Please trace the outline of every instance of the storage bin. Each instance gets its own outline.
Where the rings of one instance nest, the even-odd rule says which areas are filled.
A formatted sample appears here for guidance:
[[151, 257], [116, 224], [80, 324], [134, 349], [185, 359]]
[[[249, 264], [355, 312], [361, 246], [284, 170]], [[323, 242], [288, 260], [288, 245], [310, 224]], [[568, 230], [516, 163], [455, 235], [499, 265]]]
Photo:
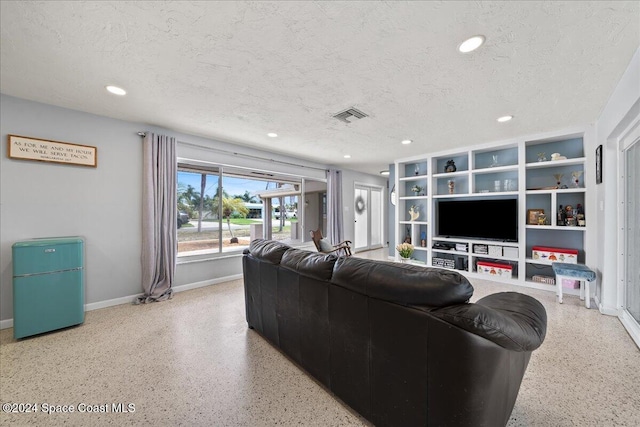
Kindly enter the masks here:
[[580, 287], [580, 282], [577, 280], [563, 278], [562, 283], [563, 288], [568, 289], [579, 289]]
[[534, 282], [543, 283], [551, 285], [555, 285], [555, 278], [553, 277], [541, 275], [535, 275], [531, 278]]
[[446, 259], [437, 257], [433, 257], [432, 262], [433, 267], [451, 268], [451, 269], [455, 268], [455, 261], [452, 259]]
[[477, 272], [480, 274], [487, 275], [493, 277], [508, 278], [512, 278], [512, 266], [507, 264], [502, 264], [483, 261], [477, 261]]
[[511, 258], [518, 258], [519, 256], [519, 251], [517, 247], [509, 247], [505, 246], [504, 248], [503, 246], [503, 256]]
[[578, 250], [562, 248], [557, 248], [537, 246], [533, 246], [532, 251], [532, 258], [536, 261], [545, 261], [549, 263], [558, 262], [577, 264], [578, 258]]
[[487, 255], [488, 253], [488, 246], [483, 244], [474, 244], [473, 247], [473, 252], [477, 254], [483, 254]]
[[502, 246], [490, 245], [488, 247], [488, 255], [493, 256], [502, 256], [503, 254], [503, 250]]

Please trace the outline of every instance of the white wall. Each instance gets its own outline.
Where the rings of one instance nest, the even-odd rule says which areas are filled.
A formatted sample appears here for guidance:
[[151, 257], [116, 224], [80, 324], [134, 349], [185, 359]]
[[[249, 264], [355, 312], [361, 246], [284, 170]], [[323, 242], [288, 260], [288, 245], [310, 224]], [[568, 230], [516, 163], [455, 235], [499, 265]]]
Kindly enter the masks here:
[[[13, 317], [11, 247], [14, 242], [30, 238], [80, 235], [86, 238], [86, 303], [96, 307], [126, 300], [142, 292], [140, 259], [141, 249], [142, 146], [137, 131], [153, 131], [175, 136], [178, 141], [178, 157], [299, 175], [324, 180], [327, 166], [218, 141], [175, 132], [160, 128], [118, 120], [33, 102], [0, 94], [0, 137], [4, 142], [10, 134], [95, 146], [98, 150], [98, 167], [94, 168], [18, 160], [7, 158], [7, 144], [3, 142], [0, 163], [0, 309], [0, 326], [8, 326], [7, 321]], [[178, 264], [176, 272], [176, 287], [210, 283], [241, 274], [241, 254], [210, 260], [203, 260]], [[379, 184], [378, 177], [345, 170], [343, 191], [345, 206], [352, 206], [354, 180]], [[241, 155], [270, 159], [266, 161]], [[353, 236], [353, 223], [348, 233]], [[213, 151], [207, 147], [230, 152]]]
[[616, 314], [618, 310], [618, 279], [617, 275], [618, 233], [618, 218], [617, 178], [618, 166], [617, 162], [618, 144], [617, 138], [624, 129], [639, 114], [633, 110], [635, 105], [640, 101], [640, 47], [634, 55], [629, 65], [596, 123], [597, 145], [603, 144], [603, 183], [596, 186], [596, 196], [598, 212], [597, 222], [598, 226], [597, 235], [598, 242], [602, 242], [598, 247], [597, 265], [598, 273], [601, 279], [597, 291], [600, 310], [605, 313]]
[[[62, 236], [84, 236], [86, 240], [85, 254], [86, 266], [86, 301], [90, 303], [140, 293], [141, 199], [142, 176], [140, 167], [142, 160], [142, 149], [137, 131], [141, 130], [139, 125], [32, 102], [2, 95], [0, 99], [0, 122], [2, 145], [0, 164], [0, 270], [0, 320], [13, 318], [11, 246], [14, 242], [30, 238]], [[8, 159], [6, 149], [7, 134], [12, 134], [93, 146], [97, 147], [98, 168]]]

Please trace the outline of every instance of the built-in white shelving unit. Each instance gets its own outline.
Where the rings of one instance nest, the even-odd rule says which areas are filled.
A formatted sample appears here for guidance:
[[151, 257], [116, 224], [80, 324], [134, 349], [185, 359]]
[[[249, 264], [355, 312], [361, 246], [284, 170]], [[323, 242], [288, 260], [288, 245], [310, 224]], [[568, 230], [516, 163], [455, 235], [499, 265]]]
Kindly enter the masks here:
[[[549, 261], [531, 259], [533, 246], [543, 246], [578, 250], [578, 262], [586, 263], [588, 251], [589, 218], [594, 216], [594, 206], [589, 205], [589, 191], [585, 183], [590, 178], [584, 141], [591, 137], [587, 129], [564, 133], [550, 134], [476, 147], [463, 151], [444, 152], [395, 160], [395, 185], [397, 189], [395, 245], [410, 239], [416, 249], [413, 255], [415, 263], [423, 265], [453, 268], [467, 275], [481, 277], [553, 291], [553, 286], [533, 280], [534, 276], [554, 277]], [[485, 199], [516, 199], [518, 207], [518, 242], [509, 242], [437, 236], [437, 205], [440, 201], [463, 200], [480, 200]], [[585, 221], [581, 226], [559, 224], [559, 209], [571, 206], [571, 215], [575, 216], [579, 205]], [[478, 262], [509, 266], [513, 274], [488, 276], [478, 271]], [[531, 224], [527, 214], [531, 210], [544, 211], [547, 221], [543, 224]], [[552, 153], [559, 153], [565, 158], [551, 160]], [[446, 168], [452, 161], [455, 165], [455, 171]], [[580, 172], [576, 182], [573, 172]], [[473, 220], [473, 213], [469, 212], [469, 219]], [[408, 211], [413, 207], [413, 217]]]

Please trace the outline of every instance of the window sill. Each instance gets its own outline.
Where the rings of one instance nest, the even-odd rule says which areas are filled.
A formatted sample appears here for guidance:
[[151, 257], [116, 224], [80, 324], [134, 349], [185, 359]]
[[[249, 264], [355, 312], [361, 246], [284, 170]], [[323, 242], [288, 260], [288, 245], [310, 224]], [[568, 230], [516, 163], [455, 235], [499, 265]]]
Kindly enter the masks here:
[[243, 255], [242, 251], [223, 253], [212, 253], [193, 255], [178, 256], [177, 259], [176, 264], [179, 265], [195, 263], [203, 262], [207, 262], [225, 259], [237, 258]]

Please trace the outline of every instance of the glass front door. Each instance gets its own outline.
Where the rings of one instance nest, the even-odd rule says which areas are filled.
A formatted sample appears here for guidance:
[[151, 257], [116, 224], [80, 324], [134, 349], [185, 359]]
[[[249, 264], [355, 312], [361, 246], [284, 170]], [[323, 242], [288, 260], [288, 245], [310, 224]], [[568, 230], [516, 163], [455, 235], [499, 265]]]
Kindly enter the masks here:
[[637, 139], [630, 147], [625, 150], [625, 206], [626, 204], [625, 221], [626, 240], [625, 279], [624, 310], [634, 319], [636, 323], [640, 324], [640, 263], [637, 262], [640, 258], [640, 144]]
[[382, 247], [383, 235], [383, 188], [363, 185], [356, 185], [354, 195], [354, 223], [355, 236], [354, 247], [356, 251], [372, 249]]
[[369, 223], [368, 219], [369, 215], [369, 199], [368, 195], [369, 191], [367, 187], [362, 187], [356, 186], [355, 191], [355, 203], [354, 207], [355, 219], [355, 240], [354, 244], [355, 250], [364, 250], [369, 248]]

